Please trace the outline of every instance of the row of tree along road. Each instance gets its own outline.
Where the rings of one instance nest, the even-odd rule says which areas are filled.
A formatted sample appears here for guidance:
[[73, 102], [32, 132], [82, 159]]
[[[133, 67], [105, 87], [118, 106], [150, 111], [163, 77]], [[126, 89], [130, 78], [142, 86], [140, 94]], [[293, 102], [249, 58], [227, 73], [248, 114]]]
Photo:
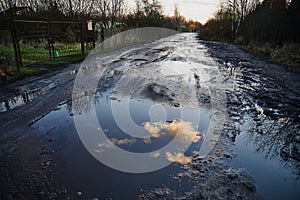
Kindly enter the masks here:
[[239, 44], [245, 45], [246, 49], [264, 57], [287, 64], [296, 65], [300, 65], [300, 52], [299, 48], [300, 36], [300, 0], [224, 0], [215, 14], [204, 26], [201, 33], [202, 38], [209, 39], [227, 41], [233, 41]]

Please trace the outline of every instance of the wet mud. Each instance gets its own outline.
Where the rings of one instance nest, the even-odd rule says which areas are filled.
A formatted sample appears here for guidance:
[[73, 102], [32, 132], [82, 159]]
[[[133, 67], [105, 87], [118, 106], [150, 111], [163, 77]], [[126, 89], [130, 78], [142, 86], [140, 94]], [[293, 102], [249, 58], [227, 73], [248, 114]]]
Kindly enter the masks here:
[[[0, 124], [1, 159], [0, 164], [1, 189], [0, 194], [1, 199], [171, 199], [282, 199], [279, 192], [289, 199], [298, 199], [300, 186], [298, 180], [300, 173], [300, 133], [299, 129], [300, 115], [300, 69], [281, 66], [254, 58], [233, 45], [199, 40], [195, 34], [178, 34], [150, 44], [137, 46], [131, 49], [119, 50], [107, 56], [91, 67], [72, 66], [57, 74], [24, 83], [15, 84], [1, 89]], [[198, 138], [184, 156], [180, 157], [170, 153], [153, 155], [154, 157], [163, 156], [175, 163], [155, 173], [138, 176], [114, 171], [96, 161], [84, 148], [76, 132], [73, 120], [73, 116], [88, 114], [95, 103], [100, 123], [113, 144], [134, 152], [157, 149], [169, 142], [171, 134], [167, 134], [168, 127], [177, 123], [176, 119], [180, 117], [180, 111], [185, 109], [200, 110], [203, 116], [201, 128], [197, 129], [195, 124], [188, 129]], [[133, 120], [144, 127], [151, 135], [150, 139], [139, 140], [129, 137], [117, 127], [111, 117], [110, 104], [122, 107], [129, 97]], [[83, 94], [73, 91], [74, 79], [78, 73], [87, 73], [91, 78], [100, 78], [95, 91], [88, 88]], [[198, 151], [205, 140], [205, 135], [211, 122], [215, 122], [215, 130], [221, 132], [215, 146], [205, 158]], [[168, 110], [164, 119], [164, 114], [159, 115], [161, 122], [152, 122], [147, 115], [150, 107], [157, 104]], [[277, 176], [271, 173], [263, 176], [264, 166], [270, 164], [274, 169], [279, 170]], [[225, 113], [225, 124], [218, 127], [218, 119], [211, 116], [221, 116], [221, 108]], [[269, 178], [274, 175], [274, 180], [268, 188], [260, 177]], [[165, 129], [165, 134], [151, 132], [154, 126]], [[100, 143], [98, 152], [105, 152], [110, 146]], [[97, 76], [98, 64], [105, 69], [102, 77]], [[83, 88], [91, 80], [87, 79], [80, 82]], [[72, 93], [78, 95], [72, 102]], [[132, 178], [137, 184], [129, 182]], [[278, 189], [284, 184], [283, 191]], [[249, 165], [247, 158], [252, 159]]]

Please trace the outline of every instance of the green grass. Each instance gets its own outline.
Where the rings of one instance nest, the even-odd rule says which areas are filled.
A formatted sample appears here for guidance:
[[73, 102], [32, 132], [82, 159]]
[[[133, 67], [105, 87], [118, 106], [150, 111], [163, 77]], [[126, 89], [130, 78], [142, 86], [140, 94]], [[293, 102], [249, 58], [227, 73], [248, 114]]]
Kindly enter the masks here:
[[[43, 45], [46, 47], [36, 46], [24, 45], [20, 44], [20, 50], [22, 59], [22, 63], [24, 66], [39, 62], [43, 60], [47, 60], [50, 59], [50, 53], [47, 45]], [[59, 59], [62, 57], [63, 60], [65, 56], [66, 57], [81, 54], [81, 49], [80, 44], [76, 43], [70, 44], [56, 43], [55, 46], [54, 51], [54, 55], [55, 59]], [[9, 54], [12, 62], [16, 61], [15, 60], [15, 56], [14, 49], [12, 45], [6, 46], [0, 45], [0, 53], [7, 54]], [[56, 52], [58, 53], [58, 57], [56, 57]]]
[[233, 43], [240, 46], [242, 49], [252, 54], [261, 58], [281, 64], [292, 66], [300, 66], [300, 44], [289, 42], [291, 43], [285, 43], [282, 45], [275, 45], [267, 42], [263, 43], [256, 42], [250, 42], [242, 37], [238, 37], [233, 41], [225, 38], [219, 37], [212, 37], [208, 35], [210, 34], [205, 34], [205, 32], [203, 32], [200, 36], [202, 39], [210, 41], [216, 41], [228, 43]]
[[84, 55], [80, 52], [79, 54], [66, 57], [62, 58], [59, 59], [61, 59], [72, 63], [79, 62], [83, 61], [86, 57], [86, 55]]
[[47, 70], [43, 70], [32, 68], [21, 68], [20, 70], [20, 74], [23, 74], [25, 76], [34, 76], [39, 75], [47, 72], [45, 71]]
[[2, 53], [13, 54], [14, 56], [14, 49], [12, 45], [6, 46], [0, 45], [0, 52]]
[[[72, 55], [64, 57], [60, 57], [53, 59], [49, 60], [49, 52], [46, 58], [45, 56], [46, 60], [42, 60], [37, 62], [34, 64], [25, 67], [21, 67], [20, 72], [18, 72], [16, 67], [14, 66], [7, 66], [1, 65], [0, 68], [0, 86], [28, 77], [34, 76], [38, 76], [46, 73], [49, 71], [58, 70], [62, 68], [67, 66], [68, 64], [73, 63], [80, 62], [84, 60], [86, 56], [81, 53], [81, 51], [77, 52], [77, 54]], [[14, 52], [12, 48], [0, 46], [1, 53], [13, 53], [13, 54], [10, 55], [14, 57]], [[31, 52], [34, 50], [31, 48], [26, 48], [27, 52]], [[45, 51], [41, 51], [42, 53], [46, 53]], [[14, 60], [11, 61], [14, 62]]]

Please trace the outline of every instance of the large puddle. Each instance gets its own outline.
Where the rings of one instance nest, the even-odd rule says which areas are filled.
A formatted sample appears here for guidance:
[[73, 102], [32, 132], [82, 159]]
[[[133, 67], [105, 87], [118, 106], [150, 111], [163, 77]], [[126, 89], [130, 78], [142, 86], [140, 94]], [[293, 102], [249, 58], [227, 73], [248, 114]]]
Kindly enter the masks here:
[[[183, 177], [178, 176], [184, 169], [184, 165], [190, 162], [194, 153], [199, 151], [210, 122], [211, 114], [205, 110], [180, 108], [171, 107], [145, 100], [129, 99], [121, 99], [111, 98], [109, 92], [103, 93], [96, 93], [96, 100], [95, 107], [98, 120], [101, 127], [110, 142], [104, 141], [98, 143], [98, 148], [94, 150], [100, 153], [106, 153], [112, 146], [112, 144], [129, 152], [140, 153], [153, 152], [153, 159], [160, 157], [173, 163], [159, 170], [146, 173], [131, 173], [121, 172], [111, 168], [103, 164], [94, 158], [87, 150], [82, 143], [75, 129], [73, 118], [76, 115], [82, 115], [88, 118], [91, 111], [90, 105], [80, 105], [75, 114], [71, 110], [71, 105], [67, 104], [59, 106], [57, 110], [51, 112], [31, 126], [41, 130], [56, 146], [56, 154], [58, 162], [55, 171], [59, 172], [54, 177], [55, 187], [64, 188], [68, 191], [67, 196], [75, 198], [79, 193], [82, 199], [86, 199], [97, 198], [102, 199], [106, 198], [119, 199], [137, 199], [139, 195], [156, 188], [167, 187], [176, 191], [179, 195], [192, 190], [193, 184]], [[129, 106], [130, 117], [135, 124], [140, 127], [141, 135], [149, 133], [150, 137], [142, 138], [133, 137], [128, 134], [131, 127], [119, 127], [121, 122], [116, 119], [116, 114], [122, 115], [121, 107]], [[182, 135], [181, 140], [190, 140], [191, 145], [182, 155], [175, 152], [159, 152], [159, 149], [171, 142], [179, 129]], [[196, 112], [200, 114], [198, 124], [181, 120], [182, 112], [191, 113], [191, 115]], [[144, 163], [134, 163], [141, 166]]]
[[[237, 168], [242, 168], [253, 177], [256, 183], [258, 193], [266, 200], [284, 199], [295, 200], [299, 199], [300, 195], [299, 172], [299, 160], [289, 157], [284, 158], [283, 151], [287, 150], [290, 157], [295, 153], [294, 148], [298, 144], [297, 140], [293, 140], [294, 136], [300, 133], [293, 132], [293, 125], [283, 125], [277, 132], [273, 125], [265, 133], [259, 134], [250, 130], [249, 129], [251, 122], [250, 118], [240, 126], [241, 132], [236, 138], [235, 143], [237, 156], [233, 160], [233, 166]], [[284, 147], [284, 143], [289, 141], [286, 149]], [[282, 124], [282, 121], [277, 123]]]

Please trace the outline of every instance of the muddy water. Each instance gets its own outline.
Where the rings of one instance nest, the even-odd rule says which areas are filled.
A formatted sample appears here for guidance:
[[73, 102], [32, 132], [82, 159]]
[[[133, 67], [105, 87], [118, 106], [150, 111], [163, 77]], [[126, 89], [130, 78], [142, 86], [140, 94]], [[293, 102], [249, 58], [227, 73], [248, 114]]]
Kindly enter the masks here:
[[[28, 84], [22, 85], [23, 91], [30, 91], [34, 93], [20, 93], [2, 102], [0, 109], [0, 118], [2, 142], [9, 141], [18, 145], [13, 136], [33, 134], [43, 141], [43, 149], [47, 149], [46, 162], [35, 161], [37, 165], [48, 166], [50, 175], [47, 180], [38, 182], [48, 189], [43, 190], [37, 187], [34, 195], [39, 197], [41, 191], [45, 198], [51, 196], [61, 199], [90, 199], [94, 198], [135, 199], [139, 196], [148, 199], [168, 197], [170, 199], [185, 197], [216, 199], [224, 197], [228, 199], [260, 199], [255, 191], [265, 199], [299, 199], [300, 193], [299, 173], [300, 175], [300, 135], [299, 127], [300, 117], [299, 70], [280, 66], [255, 59], [233, 45], [198, 40], [195, 34], [179, 34], [147, 45], [136, 47], [108, 56], [102, 63], [106, 69], [98, 84], [96, 91], [88, 91], [80, 98], [72, 102], [71, 97], [73, 86], [73, 79], [80, 70], [71, 71]], [[142, 174], [135, 174], [120, 172], [106, 166], [94, 158], [83, 145], [75, 129], [74, 118], [78, 116], [89, 117], [94, 103], [98, 121], [110, 143], [99, 143], [96, 152], [101, 153], [109, 152], [112, 144], [127, 151], [137, 153], [155, 151], [170, 142], [173, 136], [170, 127], [184, 125], [195, 140], [184, 155], [183, 159], [177, 159], [174, 154], [154, 154], [162, 159], [176, 162], [158, 171]], [[206, 158], [200, 158], [197, 152], [205, 140], [205, 134], [213, 120], [213, 114], [221, 103], [226, 105], [226, 119], [219, 142]], [[140, 127], [140, 134], [151, 134], [147, 139], [136, 138], [130, 135], [131, 127], [123, 123], [122, 129], [118, 126], [116, 116], [112, 114], [112, 105], [120, 110], [128, 106], [131, 120]], [[27, 170], [14, 170], [12, 165], [12, 175], [5, 171], [1, 175], [4, 179], [3, 183], [13, 183], [10, 188], [18, 188], [21, 180], [10, 178], [18, 172]], [[190, 123], [194, 120], [178, 121], [183, 111], [193, 116], [195, 112], [200, 114], [199, 123]], [[0, 195], [18, 197], [25, 194], [23, 187], [15, 193], [9, 192]], [[212, 98], [212, 95], [224, 91], [226, 98]], [[52, 86], [39, 94], [41, 84]], [[98, 78], [92, 70], [89, 79]], [[157, 129], [164, 129], [163, 133], [150, 132]], [[216, 84], [221, 76], [223, 80], [221, 85]], [[74, 109], [75, 102], [79, 105], [78, 109]], [[31, 195], [33, 186], [28, 189]], [[5, 163], [5, 159], [1, 159], [1, 164]]]
[[299, 198], [299, 185], [298, 176], [294, 174], [292, 169], [281, 161], [279, 157], [269, 160], [263, 152], [257, 152], [257, 147], [253, 144], [251, 140], [247, 139], [247, 135], [244, 133], [238, 136], [235, 144], [237, 147], [237, 156], [233, 160], [233, 165], [238, 168], [246, 168], [247, 173], [255, 177], [256, 182], [258, 191], [265, 199], [295, 199], [295, 200]]
[[49, 91], [57, 86], [54, 80], [40, 80], [30, 86], [21, 87], [17, 89], [17, 95], [14, 96], [7, 99], [2, 100], [0, 104], [0, 113], [15, 109], [16, 108], [22, 106], [31, 102], [37, 98], [47, 93], [49, 93]]
[[[82, 144], [76, 132], [72, 118], [74, 114], [70, 110], [70, 105], [64, 104], [38, 121], [32, 126], [48, 134], [49, 140], [58, 140], [63, 147], [57, 150], [59, 152], [58, 159], [62, 159], [56, 165], [55, 187], [63, 188], [70, 192], [65, 196], [74, 197], [78, 197], [78, 192], [80, 192], [82, 198], [90, 198], [137, 199], [139, 195], [151, 190], [165, 186], [177, 192], [177, 195], [181, 195], [192, 190], [193, 184], [186, 179], [177, 177], [185, 163], [178, 161], [160, 170], [144, 174], [134, 174], [117, 171], [104, 165], [89, 154]], [[111, 105], [113, 103], [122, 106], [127, 105], [127, 101], [120, 99], [111, 98], [111, 93], [97, 93], [96, 111], [99, 122], [106, 135], [116, 145], [127, 151], [138, 153], [155, 151], [167, 144], [172, 140], [172, 136], [168, 134], [154, 137], [150, 140], [132, 138], [118, 127], [112, 114]], [[182, 109], [159, 104], [146, 100], [139, 100], [131, 99], [129, 102], [129, 110], [133, 121], [142, 127], [147, 123], [159, 123], [172, 124], [176, 120], [181, 118]], [[199, 136], [203, 135], [208, 130], [211, 114], [204, 110], [196, 110], [200, 115], [199, 124], [190, 124], [193, 129], [198, 132]], [[192, 144], [185, 153], [186, 158], [192, 158], [194, 152], [199, 150], [202, 142], [202, 138]], [[109, 144], [101, 144], [102, 150], [105, 154], [105, 148], [110, 148]], [[162, 156], [166, 156], [166, 159], [170, 159], [167, 154]], [[184, 110], [189, 113], [189, 108]], [[83, 115], [89, 115], [88, 111]], [[190, 110], [190, 112], [195, 112], [195, 110]], [[146, 127], [143, 132], [147, 132]]]
[[254, 59], [251, 55], [245, 53], [233, 45], [218, 43], [210, 43], [202, 42], [209, 48], [208, 53], [218, 62], [226, 77], [228, 102], [227, 100], [227, 109], [229, 116], [229, 123], [225, 128], [228, 135], [232, 141], [235, 155], [231, 162], [235, 168], [240, 168], [244, 170], [253, 177], [256, 183], [258, 192], [265, 199], [299, 199], [300, 195], [300, 184], [299, 180], [300, 172], [300, 135], [299, 122], [300, 96], [298, 90], [300, 83], [299, 68], [295, 67], [283, 67], [270, 63]]
[[11, 98], [7, 100], [3, 100], [0, 105], [0, 112], [5, 112], [7, 111], [23, 105], [30, 102], [38, 96], [39, 96], [45, 93], [45, 91], [39, 90], [35, 90], [33, 91], [29, 91]]

